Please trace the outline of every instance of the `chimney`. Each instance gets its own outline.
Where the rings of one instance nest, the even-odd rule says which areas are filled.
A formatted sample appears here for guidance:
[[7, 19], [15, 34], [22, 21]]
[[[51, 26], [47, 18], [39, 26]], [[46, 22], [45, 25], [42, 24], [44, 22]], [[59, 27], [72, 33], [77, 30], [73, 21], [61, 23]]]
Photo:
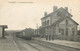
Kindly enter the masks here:
[[45, 11], [44, 16], [47, 16], [47, 12], [46, 13]]
[[56, 6], [54, 6], [53, 9], [53, 11], [56, 11], [58, 7]]
[[65, 7], [65, 10], [68, 11], [68, 7]]

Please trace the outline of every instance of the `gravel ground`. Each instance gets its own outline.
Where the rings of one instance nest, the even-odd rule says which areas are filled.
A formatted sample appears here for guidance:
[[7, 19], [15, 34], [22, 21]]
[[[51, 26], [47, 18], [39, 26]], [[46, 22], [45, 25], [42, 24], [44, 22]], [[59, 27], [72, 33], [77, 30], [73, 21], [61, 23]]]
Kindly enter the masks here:
[[0, 39], [0, 51], [19, 51], [18, 47], [16, 45], [10, 36], [6, 36], [6, 38], [4, 39]]

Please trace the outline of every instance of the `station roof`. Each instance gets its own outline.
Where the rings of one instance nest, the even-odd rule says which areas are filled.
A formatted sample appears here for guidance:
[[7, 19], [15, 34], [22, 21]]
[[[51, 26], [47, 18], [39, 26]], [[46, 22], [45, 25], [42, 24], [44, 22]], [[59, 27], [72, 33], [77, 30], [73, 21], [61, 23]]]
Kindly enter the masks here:
[[7, 25], [0, 25], [0, 27], [8, 28]]

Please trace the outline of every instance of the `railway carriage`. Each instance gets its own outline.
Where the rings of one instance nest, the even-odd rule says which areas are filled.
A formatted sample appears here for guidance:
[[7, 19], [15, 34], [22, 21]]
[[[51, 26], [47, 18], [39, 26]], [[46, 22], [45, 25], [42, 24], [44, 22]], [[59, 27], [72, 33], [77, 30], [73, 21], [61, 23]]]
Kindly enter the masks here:
[[17, 33], [17, 37], [18, 37], [29, 40], [32, 39], [32, 38], [34, 34], [34, 30], [30, 28], [27, 28], [23, 30], [18, 34]]

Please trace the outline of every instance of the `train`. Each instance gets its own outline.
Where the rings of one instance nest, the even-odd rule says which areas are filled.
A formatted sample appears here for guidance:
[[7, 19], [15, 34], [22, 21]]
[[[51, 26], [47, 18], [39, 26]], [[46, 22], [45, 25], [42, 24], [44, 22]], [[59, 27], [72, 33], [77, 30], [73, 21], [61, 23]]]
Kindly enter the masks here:
[[23, 38], [24, 39], [31, 40], [33, 38], [34, 34], [34, 29], [28, 28], [25, 29], [21, 31], [17, 32], [16, 33], [16, 37]]

